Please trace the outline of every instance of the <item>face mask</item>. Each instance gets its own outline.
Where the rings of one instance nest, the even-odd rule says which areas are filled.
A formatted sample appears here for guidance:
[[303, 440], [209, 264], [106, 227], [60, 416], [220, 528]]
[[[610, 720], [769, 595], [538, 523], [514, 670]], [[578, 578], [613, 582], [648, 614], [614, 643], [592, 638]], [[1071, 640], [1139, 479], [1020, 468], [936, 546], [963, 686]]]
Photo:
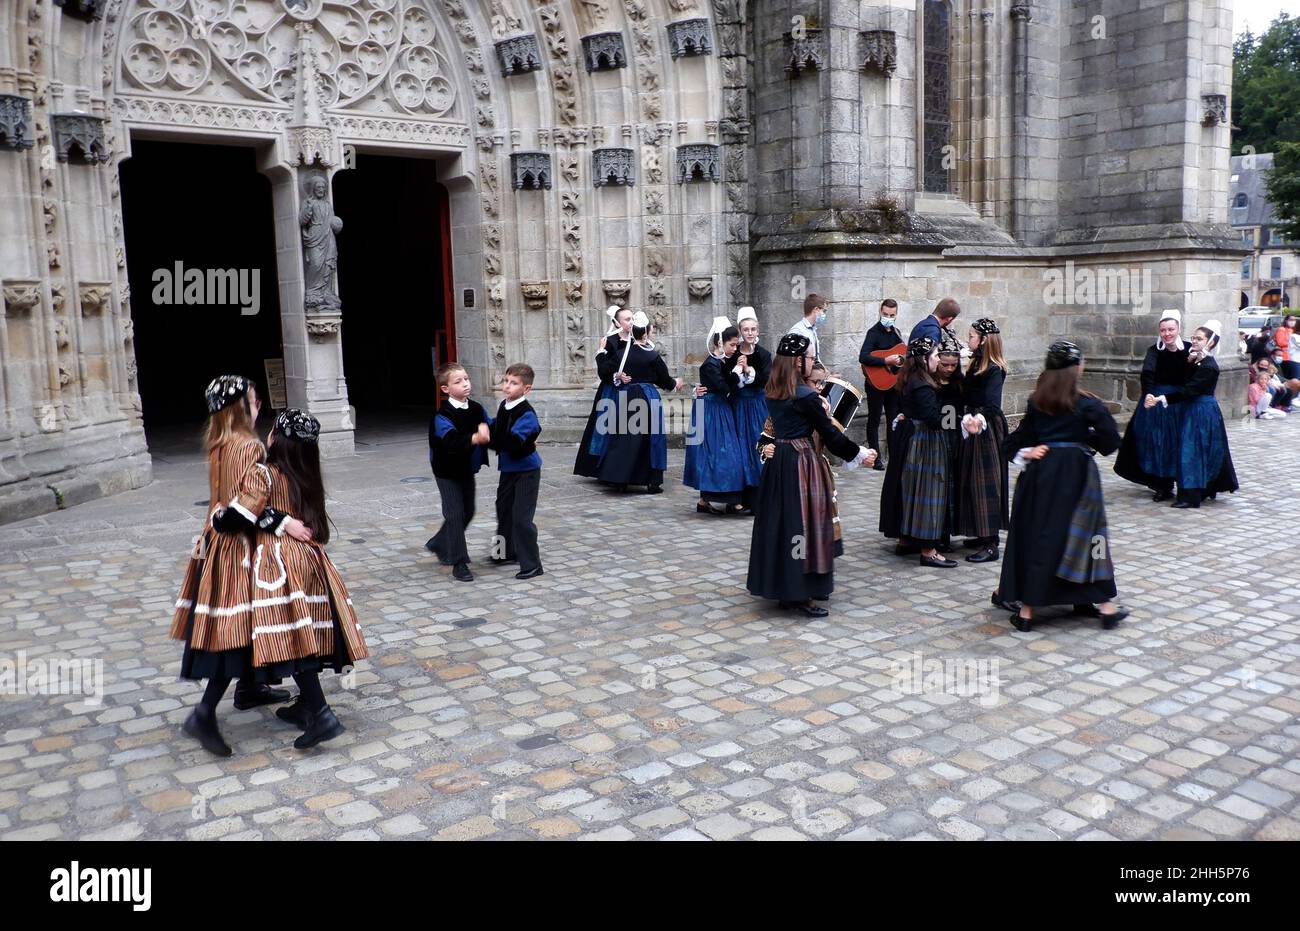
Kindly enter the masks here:
[[815, 325], [820, 325], [825, 322], [826, 316], [826, 312], [819, 312], [815, 318]]
[[882, 317], [880, 320], [881, 325], [886, 328], [893, 328], [895, 325], [895, 318], [889, 317]]

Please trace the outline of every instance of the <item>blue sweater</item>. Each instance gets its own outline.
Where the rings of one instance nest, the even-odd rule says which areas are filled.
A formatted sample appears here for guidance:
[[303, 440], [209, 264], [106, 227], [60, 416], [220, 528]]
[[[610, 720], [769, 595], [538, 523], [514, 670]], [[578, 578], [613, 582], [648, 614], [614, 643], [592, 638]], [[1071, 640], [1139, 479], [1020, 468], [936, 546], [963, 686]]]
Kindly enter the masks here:
[[525, 398], [512, 409], [507, 409], [503, 400], [495, 420], [490, 422], [492, 440], [489, 448], [497, 452], [498, 465], [501, 472], [522, 472], [541, 469], [542, 461], [535, 447], [541, 431], [540, 423], [530, 403]]

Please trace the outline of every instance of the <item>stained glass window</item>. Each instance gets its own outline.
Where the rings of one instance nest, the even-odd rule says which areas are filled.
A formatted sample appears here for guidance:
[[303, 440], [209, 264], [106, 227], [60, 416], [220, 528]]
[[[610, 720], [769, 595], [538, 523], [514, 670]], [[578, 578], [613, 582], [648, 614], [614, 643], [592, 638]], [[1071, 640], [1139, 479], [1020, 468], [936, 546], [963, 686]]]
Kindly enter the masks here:
[[949, 167], [952, 162], [947, 148], [950, 144], [950, 32], [951, 12], [947, 0], [926, 0], [924, 7], [923, 35], [924, 80], [923, 85], [923, 187], [926, 192], [949, 193]]

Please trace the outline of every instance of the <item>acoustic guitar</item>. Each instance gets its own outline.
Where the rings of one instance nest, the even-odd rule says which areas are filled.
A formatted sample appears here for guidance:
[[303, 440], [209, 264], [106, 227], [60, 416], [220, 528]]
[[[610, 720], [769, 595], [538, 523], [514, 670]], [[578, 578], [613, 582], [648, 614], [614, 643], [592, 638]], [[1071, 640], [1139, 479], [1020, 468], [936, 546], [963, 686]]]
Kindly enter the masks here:
[[[861, 368], [871, 385], [878, 390], [885, 391], [895, 387], [901, 370], [901, 364], [897, 366], [870, 366], [863, 364]], [[895, 348], [875, 350], [869, 354], [883, 359], [893, 355], [906, 356], [907, 345], [900, 342]]]

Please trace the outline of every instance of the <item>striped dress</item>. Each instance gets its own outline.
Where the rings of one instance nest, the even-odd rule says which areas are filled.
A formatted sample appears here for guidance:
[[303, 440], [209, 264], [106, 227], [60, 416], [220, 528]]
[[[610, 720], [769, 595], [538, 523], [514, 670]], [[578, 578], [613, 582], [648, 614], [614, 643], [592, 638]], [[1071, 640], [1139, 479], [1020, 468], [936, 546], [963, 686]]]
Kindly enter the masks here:
[[271, 474], [264, 462], [266, 450], [256, 438], [249, 436], [230, 441], [209, 452], [209, 485], [210, 497], [207, 520], [192, 549], [170, 629], [171, 638], [187, 642], [189, 649], [213, 653], [247, 647], [251, 644], [253, 585], [250, 536], [242, 534], [220, 534], [211, 527], [211, 518], [220, 508], [231, 507], [254, 523], [268, 502], [271, 486]]
[[[257, 532], [252, 555], [252, 581], [256, 589], [251, 630], [254, 666], [262, 666], [314, 657], [337, 670], [369, 655], [345, 584], [323, 548], [315, 543], [303, 543], [287, 535], [261, 530]], [[287, 480], [276, 468], [270, 467], [269, 507], [292, 515], [293, 511]]]

